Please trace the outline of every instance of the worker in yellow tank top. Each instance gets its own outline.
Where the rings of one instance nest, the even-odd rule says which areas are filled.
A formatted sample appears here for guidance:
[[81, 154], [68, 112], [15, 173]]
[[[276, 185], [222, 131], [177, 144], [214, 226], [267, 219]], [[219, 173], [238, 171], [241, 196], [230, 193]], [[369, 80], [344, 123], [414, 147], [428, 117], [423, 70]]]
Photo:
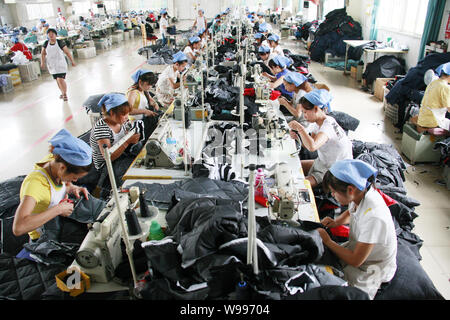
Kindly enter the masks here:
[[34, 170], [26, 176], [21, 186], [20, 193], [20, 203], [16, 211], [13, 224], [13, 235], [19, 236], [28, 233], [32, 241], [35, 240], [40, 236], [42, 226], [57, 216], [70, 216], [73, 210], [73, 204], [63, 200], [67, 198], [68, 194], [73, 194], [78, 198], [82, 193], [88, 199], [88, 191], [84, 188], [71, 184], [88, 173], [92, 164], [92, 152], [90, 146], [80, 139], [74, 137], [65, 129], [61, 129], [50, 141], [50, 154], [46, 156], [43, 160], [35, 164]]
[[446, 114], [450, 109], [450, 89], [448, 85], [450, 81], [450, 62], [438, 67], [436, 70], [439, 74], [440, 78], [431, 82], [426, 88], [424, 96], [422, 100], [418, 118], [417, 120], [418, 130], [422, 131], [425, 129], [439, 127], [446, 130], [449, 130], [450, 119], [446, 119]]

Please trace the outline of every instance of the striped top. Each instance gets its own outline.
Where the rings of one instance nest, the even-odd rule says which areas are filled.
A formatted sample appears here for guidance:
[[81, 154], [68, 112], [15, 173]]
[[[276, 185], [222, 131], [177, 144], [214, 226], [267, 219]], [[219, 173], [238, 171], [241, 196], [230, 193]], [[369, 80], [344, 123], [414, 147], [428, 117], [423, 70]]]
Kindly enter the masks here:
[[119, 141], [125, 134], [130, 123], [128, 122], [121, 126], [121, 130], [118, 134], [114, 133], [108, 125], [103, 119], [99, 119], [91, 130], [90, 141], [90, 145], [92, 149], [92, 153], [94, 165], [97, 170], [101, 169], [104, 165], [105, 161], [98, 145], [97, 141], [104, 139], [109, 139], [112, 147], [115, 141]]

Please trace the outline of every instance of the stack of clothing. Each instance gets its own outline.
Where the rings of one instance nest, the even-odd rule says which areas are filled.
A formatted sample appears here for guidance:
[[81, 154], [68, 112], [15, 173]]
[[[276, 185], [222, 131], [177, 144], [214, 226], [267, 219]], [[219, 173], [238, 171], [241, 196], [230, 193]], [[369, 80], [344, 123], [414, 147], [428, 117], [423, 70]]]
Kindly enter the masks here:
[[[329, 52], [334, 56], [345, 57], [346, 46], [343, 40], [360, 40], [362, 37], [362, 32], [361, 25], [346, 13], [346, 8], [342, 9], [337, 9], [330, 12], [326, 15], [325, 21], [320, 24], [315, 36], [314, 42], [310, 45], [310, 55], [312, 60], [320, 62], [323, 62], [325, 58], [325, 53]], [[353, 50], [349, 49], [348, 54], [348, 59], [359, 60], [361, 55], [356, 56]]]

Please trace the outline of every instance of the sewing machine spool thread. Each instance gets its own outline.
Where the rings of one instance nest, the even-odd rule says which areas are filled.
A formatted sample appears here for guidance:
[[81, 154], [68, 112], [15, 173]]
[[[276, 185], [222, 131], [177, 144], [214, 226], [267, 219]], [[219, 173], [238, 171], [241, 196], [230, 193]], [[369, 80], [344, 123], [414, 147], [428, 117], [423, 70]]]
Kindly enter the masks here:
[[142, 217], [150, 217], [150, 214], [149, 209], [146, 202], [145, 197], [145, 191], [141, 191], [139, 195], [140, 211], [141, 218]]
[[127, 211], [125, 213], [126, 220], [128, 228], [129, 234], [132, 236], [140, 234], [142, 231], [139, 222], [137, 218], [136, 212], [132, 209], [127, 209]]

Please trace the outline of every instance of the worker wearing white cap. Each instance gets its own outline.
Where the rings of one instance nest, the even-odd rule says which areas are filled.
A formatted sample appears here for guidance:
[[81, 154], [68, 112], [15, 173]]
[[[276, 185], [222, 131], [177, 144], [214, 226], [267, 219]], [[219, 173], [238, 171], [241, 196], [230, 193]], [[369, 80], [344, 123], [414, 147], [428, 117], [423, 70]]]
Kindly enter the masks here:
[[66, 129], [61, 129], [50, 141], [50, 154], [46, 156], [43, 160], [35, 164], [34, 169], [30, 174], [28, 174], [22, 183], [20, 191], [20, 203], [16, 211], [13, 224], [13, 231], [14, 235], [19, 236], [28, 233], [31, 240], [37, 240], [42, 232], [40, 228], [46, 223], [59, 215], [64, 216], [69, 216], [73, 210], [73, 204], [63, 200], [67, 197], [68, 194], [73, 194], [79, 198], [81, 193], [88, 199], [87, 189], [71, 184], [88, 173], [92, 164], [92, 151], [88, 144], [81, 140], [71, 135]]
[[174, 90], [179, 88], [180, 84], [177, 80], [186, 67], [188, 62], [188, 57], [182, 52], [180, 51], [173, 55], [173, 64], [168, 66], [159, 76], [158, 81], [156, 84], [156, 96], [157, 100], [163, 107], [163, 109], [167, 109], [174, 100]]
[[378, 171], [369, 164], [359, 160], [348, 159], [336, 162], [324, 176], [323, 183], [325, 190], [330, 191], [335, 199], [343, 206], [349, 206], [347, 210], [335, 219], [327, 217], [320, 222], [327, 228], [333, 228], [345, 224], [349, 224], [350, 231], [349, 236], [349, 241], [341, 245], [332, 240], [325, 229], [318, 229], [320, 235], [325, 246], [329, 248], [339, 259], [343, 266], [344, 278], [349, 284], [366, 292], [370, 299], [374, 298], [382, 283], [389, 282], [393, 277], [397, 268], [396, 260], [397, 252], [397, 238], [394, 225], [390, 211], [381, 195], [375, 187], [375, 179]]

